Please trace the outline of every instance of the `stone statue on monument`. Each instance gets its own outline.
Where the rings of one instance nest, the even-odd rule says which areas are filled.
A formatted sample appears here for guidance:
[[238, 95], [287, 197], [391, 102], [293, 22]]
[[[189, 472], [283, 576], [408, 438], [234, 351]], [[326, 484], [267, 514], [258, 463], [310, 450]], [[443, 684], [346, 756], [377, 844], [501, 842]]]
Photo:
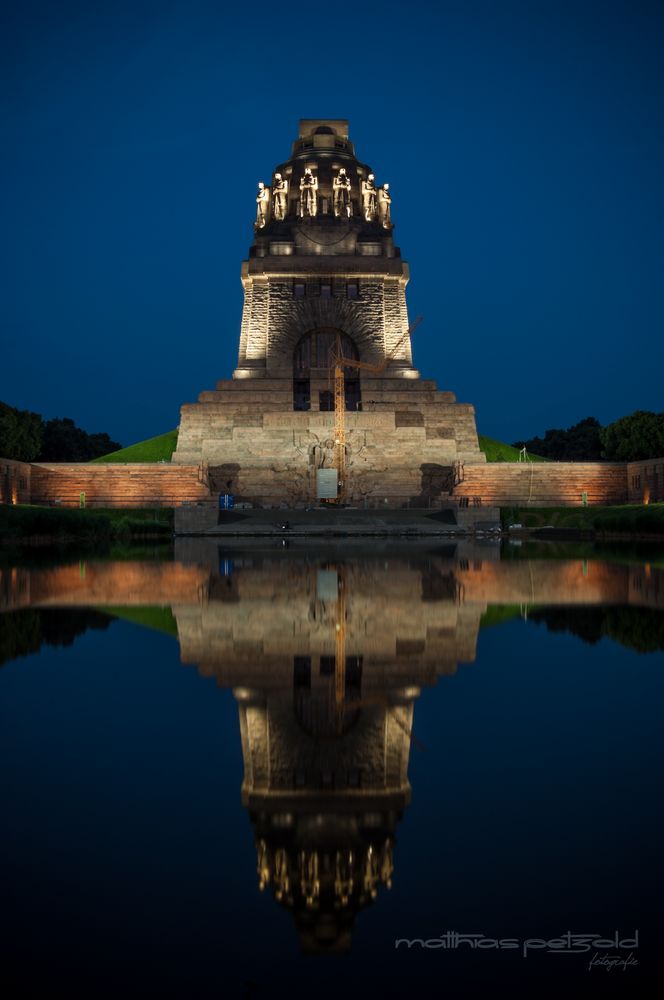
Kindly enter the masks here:
[[284, 179], [280, 173], [275, 173], [274, 181], [272, 189], [273, 215], [276, 220], [281, 221], [286, 217], [287, 211], [288, 181]]
[[352, 214], [351, 191], [351, 182], [346, 172], [345, 168], [341, 167], [333, 180], [333, 204], [335, 217], [339, 217], [343, 216], [350, 218]]
[[384, 228], [391, 228], [391, 205], [392, 199], [389, 190], [389, 184], [385, 183], [378, 191], [378, 205], [380, 220]]
[[256, 198], [256, 205], [257, 205], [255, 226], [262, 229], [267, 223], [270, 193], [263, 182], [258, 182], [258, 192]]
[[311, 169], [306, 168], [300, 183], [300, 216], [303, 218], [314, 218], [317, 213], [317, 200], [318, 178], [313, 176]]
[[363, 213], [366, 221], [370, 222], [375, 220], [377, 211], [376, 204], [377, 193], [374, 174], [370, 173], [365, 181], [364, 179], [361, 184], [361, 189], [363, 209]]

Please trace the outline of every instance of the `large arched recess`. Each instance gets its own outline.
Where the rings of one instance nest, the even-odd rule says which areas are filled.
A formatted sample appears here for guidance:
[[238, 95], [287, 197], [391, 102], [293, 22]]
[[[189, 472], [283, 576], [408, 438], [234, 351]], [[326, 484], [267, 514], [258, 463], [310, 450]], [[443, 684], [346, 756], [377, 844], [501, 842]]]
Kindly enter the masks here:
[[[293, 406], [295, 410], [311, 410], [311, 379], [323, 380], [330, 376], [328, 388], [319, 391], [319, 410], [334, 410], [334, 401], [330, 355], [339, 337], [343, 357], [355, 360], [361, 360], [354, 340], [342, 331], [332, 327], [321, 327], [307, 332], [296, 344], [293, 353]], [[346, 409], [354, 412], [361, 409], [361, 388], [358, 368], [347, 367], [344, 372]]]

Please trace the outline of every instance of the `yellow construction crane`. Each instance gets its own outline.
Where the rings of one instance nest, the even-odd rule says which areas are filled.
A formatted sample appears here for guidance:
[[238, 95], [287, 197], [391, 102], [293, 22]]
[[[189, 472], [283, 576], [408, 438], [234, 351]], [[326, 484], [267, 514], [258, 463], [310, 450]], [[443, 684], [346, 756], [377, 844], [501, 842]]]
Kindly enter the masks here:
[[334, 452], [338, 486], [336, 498], [332, 502], [340, 502], [346, 495], [346, 439], [345, 418], [346, 408], [344, 368], [360, 369], [377, 375], [382, 374], [391, 363], [404, 342], [411, 336], [422, 320], [422, 316], [418, 316], [414, 322], [397, 342], [391, 353], [378, 364], [372, 364], [343, 356], [342, 340], [339, 335], [330, 353], [330, 370], [334, 370], [335, 431], [334, 440]]
[[[335, 621], [335, 661], [334, 684], [331, 690], [331, 714], [335, 718], [337, 731], [342, 732], [345, 711], [355, 711], [361, 708], [378, 706], [390, 709], [395, 724], [404, 731], [410, 740], [414, 740], [412, 729], [398, 713], [398, 706], [390, 704], [387, 694], [377, 694], [369, 698], [354, 699], [347, 703], [345, 690], [347, 657], [346, 650], [348, 605], [349, 589], [346, 568], [342, 563], [336, 567], [337, 583], [337, 591]], [[416, 741], [421, 748], [422, 744]]]
[[346, 659], [346, 619], [347, 615], [346, 604], [346, 575], [344, 566], [339, 566], [337, 573], [337, 601], [335, 631], [335, 703], [339, 720], [342, 712], [345, 692]]

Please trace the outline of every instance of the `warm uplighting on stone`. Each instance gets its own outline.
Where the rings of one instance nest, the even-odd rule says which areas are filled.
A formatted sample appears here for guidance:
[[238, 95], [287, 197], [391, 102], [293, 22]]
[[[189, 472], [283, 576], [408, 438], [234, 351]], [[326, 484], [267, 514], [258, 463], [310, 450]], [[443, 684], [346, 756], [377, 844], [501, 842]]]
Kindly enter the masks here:
[[[215, 390], [202, 393], [197, 404], [183, 406], [174, 463], [207, 468], [212, 492], [229, 493], [252, 504], [301, 506], [317, 499], [317, 473], [343, 465], [342, 483], [345, 498], [349, 503], [428, 506], [449, 495], [455, 484], [455, 472], [466, 463], [484, 464], [485, 457], [479, 449], [473, 406], [458, 404], [452, 392], [439, 392], [433, 382], [423, 381], [413, 365], [406, 292], [410, 272], [394, 239], [392, 188], [388, 183], [377, 184], [375, 171], [358, 159], [344, 119], [303, 119], [289, 159], [276, 167], [270, 183], [259, 182], [252, 247], [241, 268], [244, 299], [237, 367], [232, 380], [219, 382]], [[328, 354], [337, 339], [347, 345], [343, 355], [360, 361], [357, 369], [345, 367], [342, 390], [349, 415], [343, 438], [335, 433], [335, 405], [330, 395], [334, 374]]]

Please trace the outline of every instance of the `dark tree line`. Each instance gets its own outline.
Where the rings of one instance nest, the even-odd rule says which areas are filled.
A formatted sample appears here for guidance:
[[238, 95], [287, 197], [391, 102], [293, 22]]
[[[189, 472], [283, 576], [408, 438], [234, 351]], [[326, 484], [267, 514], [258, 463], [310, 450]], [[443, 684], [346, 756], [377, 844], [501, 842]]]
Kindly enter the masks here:
[[641, 653], [648, 653], [664, 649], [664, 617], [659, 609], [634, 606], [615, 606], [601, 607], [565, 606], [554, 608], [534, 609], [528, 614], [531, 621], [545, 624], [549, 631], [572, 633], [588, 644], [594, 645], [606, 636], [626, 647]]
[[556, 461], [596, 461], [600, 460], [635, 461], [664, 456], [664, 412], [636, 411], [632, 414], [623, 417], [604, 427], [593, 417], [589, 417], [566, 429], [553, 428], [546, 431], [544, 436], [514, 443], [514, 447], [527, 449], [530, 453]]
[[623, 417], [602, 429], [601, 436], [606, 457], [618, 460], [634, 461], [664, 456], [664, 412], [656, 413], [645, 411], [637, 411], [631, 415]]
[[535, 437], [526, 441], [516, 442], [514, 446], [520, 448], [526, 447], [527, 451], [545, 458], [558, 461], [583, 460], [590, 461], [602, 459], [602, 445], [600, 436], [601, 426], [595, 417], [588, 417], [567, 429], [552, 428], [546, 431], [544, 437]]
[[71, 646], [77, 637], [89, 629], [107, 629], [114, 619], [105, 613], [80, 609], [65, 610], [28, 608], [0, 615], [0, 666], [9, 661], [38, 652], [42, 645], [57, 646]]
[[105, 433], [90, 434], [75, 425], [71, 418], [56, 418], [45, 421], [40, 414], [17, 409], [0, 401], [0, 457], [22, 461], [56, 461], [85, 462], [120, 449], [122, 445], [114, 441]]

